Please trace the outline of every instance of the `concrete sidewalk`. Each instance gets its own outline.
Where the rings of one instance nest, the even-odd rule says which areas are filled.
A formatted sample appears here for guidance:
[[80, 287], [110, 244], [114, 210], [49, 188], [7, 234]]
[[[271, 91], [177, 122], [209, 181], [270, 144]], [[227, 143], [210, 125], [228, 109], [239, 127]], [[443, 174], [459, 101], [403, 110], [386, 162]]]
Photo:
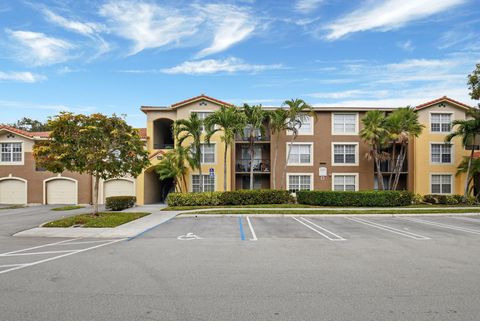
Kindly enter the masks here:
[[139, 219], [119, 226], [114, 228], [51, 228], [39, 227], [19, 232], [13, 235], [17, 237], [51, 237], [74, 238], [127, 238], [134, 237], [171, 219], [181, 212], [175, 211], [160, 211], [158, 206], [153, 207], [145, 206], [137, 207], [125, 210], [131, 212], [150, 212], [151, 214]]

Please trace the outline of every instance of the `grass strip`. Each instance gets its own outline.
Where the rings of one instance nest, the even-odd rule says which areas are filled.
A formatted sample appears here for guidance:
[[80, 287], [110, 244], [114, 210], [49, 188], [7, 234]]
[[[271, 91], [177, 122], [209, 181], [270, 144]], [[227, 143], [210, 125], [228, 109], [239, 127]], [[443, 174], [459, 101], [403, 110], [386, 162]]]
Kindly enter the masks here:
[[145, 212], [100, 212], [98, 216], [94, 216], [91, 214], [83, 214], [67, 217], [44, 224], [43, 227], [70, 227], [76, 225], [82, 225], [82, 227], [93, 228], [108, 228], [115, 227], [140, 218], [150, 214]]
[[84, 208], [84, 206], [72, 205], [71, 206], [67, 206], [55, 208], [50, 209], [53, 211], [66, 211], [79, 209]]
[[450, 209], [421, 209], [411, 210], [407, 209], [403, 210], [391, 210], [387, 209], [379, 210], [328, 210], [261, 210], [219, 210], [197, 211], [185, 213], [183, 214], [195, 214], [199, 215], [206, 214], [288, 214], [298, 214], [302, 215], [317, 214], [319, 215], [324, 214], [336, 214], [341, 215], [352, 214], [356, 215], [367, 214], [387, 214], [391, 215], [395, 214], [426, 214], [459, 213], [480, 213], [480, 209], [467, 209], [454, 208]]
[[14, 209], [23, 208], [26, 206], [22, 205], [11, 205], [13, 206], [1, 207], [0, 206], [0, 210], [5, 210]]

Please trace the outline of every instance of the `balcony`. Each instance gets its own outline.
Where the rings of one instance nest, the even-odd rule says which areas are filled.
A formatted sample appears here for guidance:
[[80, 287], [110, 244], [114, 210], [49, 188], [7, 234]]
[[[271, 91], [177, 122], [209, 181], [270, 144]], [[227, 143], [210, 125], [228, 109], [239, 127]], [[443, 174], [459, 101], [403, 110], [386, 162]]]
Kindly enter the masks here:
[[[253, 159], [253, 172], [256, 173], [262, 173], [266, 174], [270, 173], [270, 160], [266, 159]], [[249, 173], [250, 171], [251, 166], [250, 164], [252, 163], [250, 159], [239, 159], [237, 160], [236, 161], [236, 173]]]
[[164, 144], [154, 144], [154, 149], [174, 149], [174, 144], [168, 144], [162, 143]]
[[[380, 169], [383, 173], [387, 173], [395, 171], [394, 170], [395, 163], [391, 164], [391, 161], [387, 160], [383, 161], [381, 161], [380, 165]], [[408, 171], [408, 164], [406, 160], [405, 158], [405, 160], [402, 167], [400, 172], [405, 173], [409, 172]], [[376, 170], [375, 171], [376, 173]]]
[[[270, 135], [267, 130], [266, 132], [262, 134], [260, 130], [254, 130], [253, 136], [255, 142], [269, 142], [270, 140]], [[250, 129], [246, 128], [241, 135], [236, 135], [235, 141], [239, 142], [249, 142], [250, 138]]]

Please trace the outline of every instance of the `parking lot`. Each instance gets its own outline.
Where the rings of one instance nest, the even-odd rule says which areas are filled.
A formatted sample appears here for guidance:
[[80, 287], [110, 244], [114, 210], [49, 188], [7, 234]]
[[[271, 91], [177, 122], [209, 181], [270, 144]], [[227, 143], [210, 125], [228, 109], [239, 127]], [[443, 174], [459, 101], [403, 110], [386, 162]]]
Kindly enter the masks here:
[[103, 240], [85, 239], [36, 239], [7, 237], [5, 227], [0, 227], [3, 237], [0, 275], [0, 319], [9, 320], [287, 320], [426, 320], [478, 320], [480, 292], [480, 216], [404, 216], [400, 217], [292, 216], [261, 217], [253, 216], [177, 217], [132, 239]]

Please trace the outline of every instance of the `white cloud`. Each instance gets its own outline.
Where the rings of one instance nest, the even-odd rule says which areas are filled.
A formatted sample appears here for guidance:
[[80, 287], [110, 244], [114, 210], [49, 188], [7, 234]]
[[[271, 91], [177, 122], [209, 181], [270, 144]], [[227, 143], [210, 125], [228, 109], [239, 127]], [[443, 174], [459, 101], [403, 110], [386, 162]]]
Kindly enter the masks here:
[[210, 46], [200, 51], [197, 55], [197, 57], [202, 57], [223, 51], [236, 44], [248, 38], [256, 28], [257, 21], [251, 16], [249, 12], [244, 9], [235, 6], [223, 4], [211, 4], [198, 8], [206, 14], [207, 23], [212, 25], [214, 35], [212, 43]]
[[225, 72], [227, 73], [244, 72], [254, 73], [263, 71], [283, 68], [281, 64], [263, 65], [259, 65], [249, 64], [238, 58], [231, 57], [226, 59], [220, 60], [210, 59], [194, 61], [187, 61], [177, 66], [162, 70], [162, 72], [169, 74], [189, 74], [193, 75], [218, 73]]
[[14, 42], [18, 50], [17, 55], [18, 60], [22, 60], [28, 64], [38, 66], [55, 64], [68, 60], [70, 51], [74, 48], [74, 45], [64, 40], [47, 36], [42, 33], [27, 31], [16, 31], [6, 30], [7, 33]]
[[12, 81], [16, 82], [33, 83], [46, 79], [46, 77], [42, 75], [35, 74], [30, 72], [4, 72], [0, 71], [0, 81]]
[[401, 27], [409, 22], [421, 19], [441, 12], [463, 3], [467, 1], [465, 0], [403, 0], [377, 0], [375, 1], [366, 1], [356, 10], [338, 19], [325, 27], [329, 32], [325, 38], [329, 40], [335, 40], [343, 37], [351, 33], [372, 30], [386, 31]]
[[378, 96], [386, 96], [388, 92], [384, 90], [383, 91], [377, 90], [379, 91], [369, 91], [357, 89], [352, 89], [354, 90], [347, 90], [335, 92], [322, 92], [307, 94], [307, 96], [315, 98], [332, 99], [343, 99], [355, 97], [361, 97], [366, 95], [367, 94], [371, 95], [373, 93]]
[[180, 41], [187, 37], [194, 35], [200, 22], [198, 18], [192, 17], [182, 14], [179, 10], [171, 8], [165, 8], [153, 3], [128, 1], [112, 1], [103, 5], [100, 10], [100, 14], [108, 19], [114, 32], [120, 36], [133, 41], [133, 47], [130, 52], [131, 56], [146, 49], [157, 48], [169, 45], [178, 45]]
[[297, 0], [295, 4], [295, 10], [302, 13], [308, 13], [318, 8], [318, 6], [324, 1], [322, 0]]
[[399, 42], [398, 41], [397, 46], [403, 50], [408, 52], [412, 52], [415, 48], [411, 40], [406, 40], [408, 41]]
[[83, 22], [71, 20], [65, 18], [55, 13], [48, 9], [44, 8], [42, 12], [45, 16], [47, 20], [55, 24], [71, 31], [85, 35], [92, 35], [100, 32], [105, 28], [101, 25], [96, 23], [90, 22]]

